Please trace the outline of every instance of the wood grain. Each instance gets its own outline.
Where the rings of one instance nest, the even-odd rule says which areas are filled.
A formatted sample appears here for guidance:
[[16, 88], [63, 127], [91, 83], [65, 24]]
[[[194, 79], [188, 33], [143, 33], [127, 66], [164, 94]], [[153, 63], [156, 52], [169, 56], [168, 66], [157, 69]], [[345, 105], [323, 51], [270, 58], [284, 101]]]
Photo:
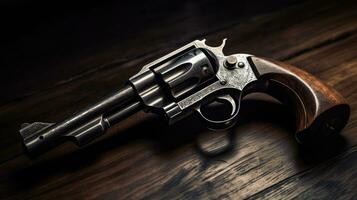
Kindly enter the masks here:
[[285, 63], [265, 58], [261, 58], [253, 56], [249, 59], [251, 64], [255, 69], [259, 80], [257, 84], [253, 84], [249, 90], [253, 90], [253, 92], [261, 92], [266, 93], [278, 99], [289, 106], [295, 115], [296, 127], [296, 131], [295, 138], [301, 143], [309, 143], [313, 144], [317, 142], [322, 142], [329, 137], [334, 136], [340, 132], [345, 126], [348, 121], [350, 114], [350, 108], [346, 100], [335, 90], [307, 72]]
[[[207, 199], [278, 198], [285, 199], [295, 197], [329, 197], [331, 187], [341, 199], [355, 196], [356, 181], [354, 176], [355, 154], [355, 146], [357, 142], [357, 87], [357, 59], [356, 55], [357, 37], [357, 17], [355, 1], [332, 2], [312, 1], [290, 7], [284, 10], [247, 19], [244, 23], [232, 20], [219, 28], [199, 30], [201, 21], [190, 20], [194, 12], [187, 12], [188, 17], [176, 19], [182, 26], [174, 26], [163, 32], [159, 22], [147, 32], [140, 33], [118, 47], [109, 48], [79, 65], [99, 66], [94, 72], [85, 73], [55, 84], [3, 105], [0, 110], [0, 148], [0, 156], [2, 163], [0, 167], [0, 197], [12, 199], [142, 199]], [[100, 97], [114, 90], [147, 61], [154, 59], [183, 44], [202, 37], [214, 42], [228, 36], [226, 54], [243, 52], [285, 61], [309, 72], [333, 87], [343, 95], [351, 106], [351, 117], [341, 136], [312, 149], [306, 149], [299, 146], [291, 134], [294, 130], [294, 118], [286, 108], [275, 102], [264, 101], [248, 98], [242, 104], [242, 116], [238, 125], [227, 134], [233, 141], [232, 151], [224, 155], [212, 158], [199, 153], [196, 144], [199, 138], [209, 138], [213, 135], [206, 131], [196, 119], [189, 119], [172, 127], [167, 127], [164, 122], [155, 117], [140, 113], [127, 121], [115, 127], [102, 139], [82, 149], [77, 149], [70, 144], [65, 144], [35, 160], [31, 160], [23, 155], [17, 131], [20, 124], [30, 119], [37, 121], [56, 121], [86, 105], [93, 103]], [[183, 26], [196, 27], [193, 31], [186, 31], [180, 39], [171, 35]], [[128, 59], [123, 59], [119, 66], [115, 62], [122, 48], [128, 48]], [[145, 43], [135, 38], [145, 38], [144, 35], [153, 37]], [[57, 66], [66, 66], [70, 60]], [[305, 192], [299, 196], [300, 190]]]
[[300, 174], [291, 177], [275, 185], [248, 198], [249, 199], [292, 199], [290, 198], [299, 199], [306, 199], [312, 196], [318, 199], [355, 199], [355, 193], [356, 179], [353, 177], [356, 176], [356, 171], [354, 167], [350, 167], [356, 163], [357, 156], [356, 151], [356, 147], [354, 147], [349, 150], [320, 164], [315, 167], [305, 171]]

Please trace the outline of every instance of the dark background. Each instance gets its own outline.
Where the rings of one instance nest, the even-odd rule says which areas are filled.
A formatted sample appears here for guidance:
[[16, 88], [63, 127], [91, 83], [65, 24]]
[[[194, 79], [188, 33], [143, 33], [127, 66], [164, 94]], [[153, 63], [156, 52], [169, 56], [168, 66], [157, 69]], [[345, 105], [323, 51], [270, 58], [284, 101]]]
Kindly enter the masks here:
[[[264, 1], [254, 0], [206, 0], [190, 1], [186, 0], [162, 1], [91, 1], [55, 1], [26, 0], [22, 1], [0, 1], [1, 37], [0, 41], [2, 54], [0, 64], [1, 69], [0, 80], [0, 105], [11, 101], [60, 84], [76, 77], [80, 74], [94, 72], [94, 69], [113, 61], [112, 59], [121, 60], [131, 60], [147, 52], [136, 51], [127, 53], [125, 48], [120, 48], [123, 42], [131, 48], [135, 48], [135, 40], [149, 46], [150, 51], [163, 50], [166, 46], [159, 47], [156, 41], [169, 35], [169, 42], [183, 44], [195, 39], [200, 39], [211, 32], [219, 29], [234, 21], [235, 24], [259, 15], [280, 9], [293, 4], [301, 3], [303, 0], [268, 0]], [[119, 51], [116, 55], [94, 63], [91, 59], [99, 54], [104, 54], [113, 49]], [[181, 25], [176, 27], [176, 21], [188, 20], [187, 26]]]

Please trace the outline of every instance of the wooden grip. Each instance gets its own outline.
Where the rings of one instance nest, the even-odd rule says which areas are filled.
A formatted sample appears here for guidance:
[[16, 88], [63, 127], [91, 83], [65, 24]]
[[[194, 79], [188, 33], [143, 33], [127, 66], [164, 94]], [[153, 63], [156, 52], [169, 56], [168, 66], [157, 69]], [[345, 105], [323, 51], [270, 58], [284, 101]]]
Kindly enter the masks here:
[[264, 92], [287, 104], [292, 107], [296, 117], [296, 137], [299, 142], [304, 143], [312, 142], [318, 140], [322, 140], [326, 137], [340, 132], [347, 122], [350, 114], [350, 108], [346, 101], [337, 91], [323, 83], [315, 77], [308, 73], [290, 65], [276, 61], [252, 56], [250, 59], [251, 65], [256, 68], [256, 73], [258, 77], [259, 86], [254, 87], [256, 92]]

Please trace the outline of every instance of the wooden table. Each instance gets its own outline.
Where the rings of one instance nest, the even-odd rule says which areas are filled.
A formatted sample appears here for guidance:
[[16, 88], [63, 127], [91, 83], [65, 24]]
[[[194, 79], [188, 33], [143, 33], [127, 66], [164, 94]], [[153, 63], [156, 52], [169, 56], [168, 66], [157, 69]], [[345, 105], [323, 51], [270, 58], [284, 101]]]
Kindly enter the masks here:
[[[172, 10], [162, 10], [147, 2], [138, 9], [133, 3], [129, 24], [126, 13], [120, 5], [105, 5], [97, 9], [91, 9], [85, 14], [71, 18], [64, 18], [53, 26], [41, 25], [13, 43], [4, 58], [13, 60], [3, 67], [9, 70], [21, 64], [23, 71], [13, 70], [1, 77], [12, 87], [1, 86], [6, 94], [1, 97], [0, 122], [0, 198], [21, 199], [219, 199], [309, 199], [357, 199], [357, 4], [353, 1], [298, 1], [282, 9], [274, 8], [267, 10], [264, 5], [256, 6], [246, 3], [229, 5], [212, 1], [183, 2], [179, 5], [163, 4]], [[66, 143], [38, 158], [32, 160], [23, 154], [18, 129], [22, 122], [35, 121], [55, 122], [115, 90], [144, 64], [193, 40], [206, 38], [211, 45], [218, 45], [223, 38], [229, 38], [225, 51], [227, 55], [239, 52], [268, 57], [290, 63], [311, 73], [335, 88], [348, 100], [352, 109], [350, 120], [338, 139], [310, 149], [303, 148], [294, 141], [293, 115], [277, 102], [251, 98], [243, 102], [242, 118], [229, 134], [233, 142], [233, 148], [223, 155], [210, 157], [198, 150], [199, 143], [212, 139], [213, 135], [207, 132], [196, 119], [186, 120], [172, 127], [154, 116], [140, 113], [111, 129], [105, 137], [79, 150], [71, 143]], [[147, 20], [143, 24], [141, 16]]]

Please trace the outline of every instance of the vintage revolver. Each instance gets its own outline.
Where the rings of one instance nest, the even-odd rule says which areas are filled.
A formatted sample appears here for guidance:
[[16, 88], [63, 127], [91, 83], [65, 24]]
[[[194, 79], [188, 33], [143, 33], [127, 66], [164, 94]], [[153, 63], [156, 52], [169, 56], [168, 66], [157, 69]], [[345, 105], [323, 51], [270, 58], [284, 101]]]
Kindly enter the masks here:
[[[24, 147], [31, 156], [41, 153], [67, 140], [74, 141], [79, 147], [104, 134], [108, 128], [140, 110], [156, 113], [165, 117], [170, 125], [196, 112], [211, 129], [223, 129], [231, 126], [237, 121], [242, 97], [253, 92], [261, 92], [269, 94], [284, 103], [288, 103], [294, 109], [296, 116], [296, 139], [302, 143], [322, 138], [326, 135], [338, 133], [346, 124], [349, 118], [350, 108], [341, 95], [334, 90], [306, 72], [294, 67], [275, 61], [246, 54], [237, 54], [225, 56], [222, 51], [226, 41], [225, 38], [219, 47], [212, 47], [205, 44], [205, 40], [196, 40], [146, 65], [136, 75], [132, 76], [123, 88], [94, 105], [79, 112], [59, 123], [47, 123], [37, 122], [23, 124], [20, 133], [23, 139]], [[214, 101], [218, 101], [229, 106], [230, 110], [224, 117], [215, 116], [206, 111], [209, 104]]]

